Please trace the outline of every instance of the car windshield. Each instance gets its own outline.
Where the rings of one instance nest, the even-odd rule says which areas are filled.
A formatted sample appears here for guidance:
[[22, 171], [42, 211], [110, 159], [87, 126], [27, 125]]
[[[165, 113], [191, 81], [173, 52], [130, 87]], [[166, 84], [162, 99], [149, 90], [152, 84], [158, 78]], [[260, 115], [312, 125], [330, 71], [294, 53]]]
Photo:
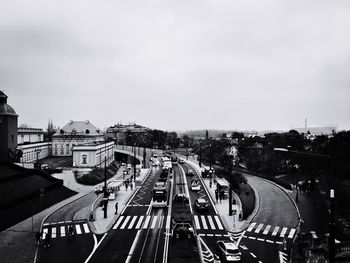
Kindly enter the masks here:
[[232, 254], [238, 254], [239, 252], [239, 250], [237, 249], [227, 249], [227, 253]]

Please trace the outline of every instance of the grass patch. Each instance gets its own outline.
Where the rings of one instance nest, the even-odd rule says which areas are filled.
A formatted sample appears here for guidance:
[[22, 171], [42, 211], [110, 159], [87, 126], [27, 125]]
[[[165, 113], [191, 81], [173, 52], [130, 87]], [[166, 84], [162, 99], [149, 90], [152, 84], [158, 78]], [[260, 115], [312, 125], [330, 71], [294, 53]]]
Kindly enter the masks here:
[[[77, 171], [74, 172], [75, 178], [78, 183], [85, 185], [95, 185], [100, 183], [103, 182], [105, 177], [104, 172], [104, 168], [96, 167], [88, 173], [84, 174], [83, 174]], [[118, 169], [118, 165], [114, 162], [109, 166], [107, 168], [107, 179], [108, 179], [112, 177], [117, 173]]]

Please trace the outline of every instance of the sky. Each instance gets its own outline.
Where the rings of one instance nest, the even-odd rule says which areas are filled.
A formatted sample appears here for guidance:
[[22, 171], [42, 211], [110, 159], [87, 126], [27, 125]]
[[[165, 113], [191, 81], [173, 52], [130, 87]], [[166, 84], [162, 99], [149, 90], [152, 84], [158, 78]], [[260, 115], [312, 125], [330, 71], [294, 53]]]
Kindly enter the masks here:
[[114, 1], [68, 0], [7, 1], [0, 0], [0, 87], [8, 96], [8, 104], [14, 108], [19, 116], [19, 123], [35, 127], [46, 128], [51, 117], [54, 124], [62, 127], [71, 120], [88, 120], [101, 129], [119, 122], [124, 123], [134, 122], [152, 128], [170, 130], [215, 129], [250, 130], [287, 130], [294, 126], [303, 126], [306, 117], [310, 126], [337, 124], [339, 130], [350, 129], [350, 1], [344, 0], [222, 0], [184, 0]]

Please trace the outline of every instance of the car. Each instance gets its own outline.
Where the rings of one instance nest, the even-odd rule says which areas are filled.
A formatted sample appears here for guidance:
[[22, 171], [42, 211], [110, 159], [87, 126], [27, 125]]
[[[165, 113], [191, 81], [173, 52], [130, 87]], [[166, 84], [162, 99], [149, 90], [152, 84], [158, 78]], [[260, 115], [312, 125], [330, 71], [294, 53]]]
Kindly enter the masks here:
[[186, 176], [194, 176], [195, 175], [195, 171], [192, 169], [190, 168], [188, 169], [186, 174], [188, 175]]
[[216, 253], [222, 262], [240, 262], [241, 260], [241, 253], [237, 245], [233, 242], [229, 240], [218, 240], [216, 244]]
[[198, 198], [195, 203], [195, 208], [199, 211], [207, 211], [209, 207], [209, 204], [207, 200], [203, 198]]
[[121, 165], [122, 166], [126, 166], [126, 163], [122, 162]]
[[184, 164], [185, 163], [184, 159], [179, 159], [179, 164]]
[[127, 169], [130, 170], [132, 169], [132, 165], [131, 164], [127, 164]]
[[201, 187], [200, 188], [200, 183], [196, 180], [192, 180], [191, 183], [191, 190], [194, 191], [200, 191]]
[[155, 152], [152, 156], [154, 158], [158, 158], [158, 156]]
[[128, 175], [129, 174], [129, 170], [124, 170], [123, 173], [123, 175]]

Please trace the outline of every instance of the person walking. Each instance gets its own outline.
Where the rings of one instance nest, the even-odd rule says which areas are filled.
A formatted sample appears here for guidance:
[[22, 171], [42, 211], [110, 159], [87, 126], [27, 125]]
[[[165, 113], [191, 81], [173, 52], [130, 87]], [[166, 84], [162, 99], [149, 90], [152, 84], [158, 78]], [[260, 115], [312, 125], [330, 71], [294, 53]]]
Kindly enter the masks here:
[[216, 203], [218, 203], [218, 189], [216, 189], [215, 192]]
[[71, 223], [68, 228], [68, 236], [69, 238], [73, 237], [74, 231], [73, 225]]
[[115, 214], [118, 214], [118, 202], [116, 202], [115, 207]]
[[35, 234], [36, 244], [39, 245], [41, 244], [41, 235], [39, 231], [38, 230]]
[[218, 193], [219, 197], [219, 202], [221, 203], [222, 196], [221, 191]]

